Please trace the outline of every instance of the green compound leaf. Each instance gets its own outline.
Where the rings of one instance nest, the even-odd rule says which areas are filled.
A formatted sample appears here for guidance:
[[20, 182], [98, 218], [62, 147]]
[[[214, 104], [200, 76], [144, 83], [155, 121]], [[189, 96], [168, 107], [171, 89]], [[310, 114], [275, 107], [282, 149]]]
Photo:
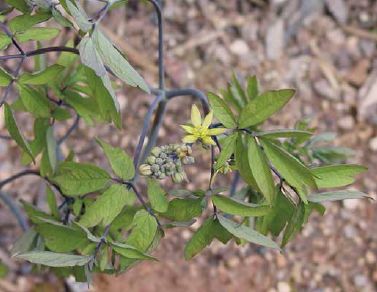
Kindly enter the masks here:
[[215, 171], [221, 168], [227, 161], [235, 151], [237, 137], [237, 133], [233, 133], [222, 140], [222, 149], [220, 154], [216, 161], [215, 167]]
[[48, 157], [48, 160], [53, 174], [55, 172], [57, 165], [57, 160], [58, 162], [57, 155], [58, 157], [57, 149], [58, 151], [57, 142], [54, 136], [54, 131], [52, 126], [48, 128], [46, 132], [46, 145]]
[[342, 165], [335, 165], [312, 168], [311, 171], [313, 174], [318, 187], [319, 188], [330, 188], [343, 187], [351, 184], [355, 182], [355, 176], [366, 171], [368, 169], [365, 167], [360, 165], [348, 164], [344, 164]]
[[48, 186], [46, 186], [46, 200], [51, 214], [54, 218], [59, 219], [60, 219], [60, 215], [55, 195], [51, 188]]
[[275, 185], [270, 168], [268, 163], [267, 158], [259, 146], [255, 138], [253, 137], [248, 137], [248, 159], [251, 171], [261, 192], [266, 199], [267, 203], [271, 204], [273, 200], [275, 193]]
[[282, 148], [270, 142], [266, 139], [261, 139], [262, 144], [266, 154], [268, 158], [276, 168], [285, 180], [292, 186], [296, 188], [302, 200], [307, 204], [307, 189], [318, 189], [312, 173], [309, 168], [308, 168], [296, 158]]
[[12, 138], [23, 151], [29, 155], [32, 160], [34, 160], [33, 154], [29, 144], [24, 138], [20, 132], [17, 125], [12, 111], [8, 104], [4, 104], [4, 109], [5, 125], [9, 133]]
[[281, 245], [283, 247], [298, 233], [300, 232], [304, 223], [305, 219], [305, 206], [301, 201], [296, 209], [295, 207], [293, 214], [289, 220], [288, 223], [287, 227], [285, 228], [283, 237]]
[[116, 76], [131, 86], [138, 87], [148, 93], [151, 91], [148, 86], [144, 80], [139, 74], [128, 62], [124, 57], [104, 35], [97, 29], [95, 29], [92, 35], [92, 38], [98, 53], [101, 57], [103, 61], [111, 70]]
[[254, 217], [263, 216], [269, 213], [271, 209], [268, 205], [259, 205], [248, 203], [241, 201], [235, 199], [221, 195], [212, 195], [212, 200], [216, 207], [225, 213], [233, 215], [237, 215], [247, 217]]
[[319, 203], [329, 201], [336, 201], [350, 199], [359, 199], [366, 198], [370, 197], [366, 194], [358, 191], [335, 191], [331, 192], [326, 192], [311, 194], [307, 197], [310, 202]]
[[33, 74], [23, 74], [19, 79], [19, 83], [23, 84], [36, 85], [43, 85], [55, 80], [62, 72], [65, 68], [63, 66], [55, 64], [47, 68], [41, 72], [40, 72]]
[[88, 164], [84, 164], [73, 162], [65, 162], [60, 165], [57, 171], [56, 176], [52, 178], [54, 182], [58, 184], [62, 190], [65, 195], [70, 196], [78, 196], [101, 190], [107, 186], [111, 178], [107, 172], [100, 168], [94, 165]]
[[132, 159], [120, 148], [116, 148], [105, 142], [99, 139], [96, 139], [99, 143], [104, 151], [107, 158], [115, 174], [120, 178], [124, 180], [129, 180], [133, 178], [135, 174], [135, 170]]
[[212, 93], [209, 93], [208, 96], [209, 101], [211, 106], [211, 108], [214, 112], [215, 117], [227, 128], [236, 128], [237, 126], [236, 120], [231, 110], [227, 105], [223, 99], [222, 99], [218, 96]]
[[87, 207], [86, 211], [79, 221], [79, 224], [85, 227], [93, 227], [99, 224], [106, 226], [112, 223], [115, 218], [120, 214], [124, 207], [124, 206], [133, 204], [135, 200], [135, 196], [133, 192], [128, 190], [125, 186], [116, 184], [114, 184], [101, 195], [97, 198], [95, 202], [88, 207]]
[[247, 241], [253, 243], [267, 247], [278, 249], [279, 249], [279, 246], [273, 241], [270, 238], [263, 235], [247, 226], [240, 224], [226, 218], [221, 215], [218, 215], [218, 219], [220, 223], [225, 229], [236, 237]]
[[23, 104], [28, 112], [32, 113], [35, 117], [40, 118], [46, 118], [50, 117], [51, 113], [50, 112], [49, 103], [46, 97], [44, 96], [38, 91], [30, 87], [23, 85], [18, 85], [18, 88], [19, 94]]
[[169, 203], [166, 197], [166, 193], [165, 192], [161, 187], [158, 182], [152, 179], [148, 179], [147, 181], [147, 185], [148, 191], [147, 190], [149, 200], [153, 209], [160, 213], [163, 213], [167, 211]]
[[16, 38], [20, 43], [26, 42], [32, 40], [37, 41], [41, 41], [50, 40], [54, 38], [59, 34], [60, 30], [55, 28], [49, 28], [42, 27], [38, 28], [31, 28], [23, 32], [16, 34]]
[[210, 245], [214, 239], [218, 239], [225, 244], [232, 238], [231, 234], [218, 222], [220, 221], [210, 218], [204, 222], [187, 243], [184, 250], [184, 255], [186, 260], [190, 260], [192, 258], [200, 252], [206, 247]]
[[[8, 86], [13, 78], [12, 77], [12, 76], [7, 73], [4, 69], [0, 68], [0, 87], [4, 87]], [[1, 43], [0, 45], [1, 47]]]
[[293, 96], [295, 92], [293, 89], [283, 89], [285, 90], [269, 91], [264, 93], [260, 95], [251, 101], [242, 109], [239, 120], [239, 128], [247, 128], [258, 124], [263, 122], [286, 105]]
[[48, 251], [32, 251], [30, 252], [22, 253], [15, 256], [14, 258], [28, 261], [34, 264], [39, 264], [51, 267], [63, 267], [82, 266], [86, 265], [90, 261], [92, 257], [90, 256], [85, 256], [52, 252]]

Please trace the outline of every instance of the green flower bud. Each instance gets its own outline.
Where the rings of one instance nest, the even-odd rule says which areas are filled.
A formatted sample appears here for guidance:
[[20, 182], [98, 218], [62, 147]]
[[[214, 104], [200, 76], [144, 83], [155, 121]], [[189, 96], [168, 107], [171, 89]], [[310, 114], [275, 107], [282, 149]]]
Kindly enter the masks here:
[[159, 171], [160, 167], [158, 164], [154, 164], [151, 166], [151, 170], [155, 173]]
[[159, 158], [156, 158], [156, 164], [161, 165], [164, 163], [163, 159]]
[[166, 178], [166, 174], [165, 173], [161, 173], [158, 177], [158, 179], [162, 179]]
[[159, 156], [159, 158], [164, 159], [165, 159], [169, 156], [164, 152], [162, 152]]
[[139, 170], [140, 174], [144, 176], [148, 176], [152, 175], [152, 173], [151, 166], [147, 164], [142, 164], [141, 166], [140, 164]]
[[152, 156], [148, 156], [147, 160], [146, 161], [147, 163], [153, 165], [151, 164], [155, 164], [156, 160], [156, 157]]
[[172, 179], [175, 184], [176, 183], [181, 183], [185, 178], [185, 174], [182, 172], [178, 172], [176, 173], [172, 176]]
[[154, 147], [153, 149], [152, 147], [151, 153], [153, 156], [158, 157], [161, 152], [161, 149], [158, 147]]

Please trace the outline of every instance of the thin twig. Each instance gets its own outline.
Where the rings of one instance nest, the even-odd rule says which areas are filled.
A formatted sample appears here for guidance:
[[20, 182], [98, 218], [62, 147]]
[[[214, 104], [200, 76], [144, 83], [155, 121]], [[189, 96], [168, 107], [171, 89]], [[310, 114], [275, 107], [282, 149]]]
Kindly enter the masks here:
[[80, 116], [78, 115], [77, 115], [74, 122], [70, 128], [67, 131], [64, 135], [64, 136], [59, 139], [57, 143], [58, 147], [59, 146], [66, 141], [69, 137], [75, 130], [79, 125], [80, 120]]

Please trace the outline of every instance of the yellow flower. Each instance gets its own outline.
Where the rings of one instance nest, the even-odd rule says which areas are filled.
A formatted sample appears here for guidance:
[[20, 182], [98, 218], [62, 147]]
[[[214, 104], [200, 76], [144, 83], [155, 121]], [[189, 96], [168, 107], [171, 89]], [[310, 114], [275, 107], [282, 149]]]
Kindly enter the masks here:
[[191, 125], [181, 125], [187, 134], [183, 139], [183, 143], [194, 143], [198, 141], [205, 145], [216, 145], [215, 141], [212, 138], [212, 136], [216, 136], [224, 133], [227, 130], [224, 128], [217, 128], [209, 129], [213, 119], [213, 113], [212, 111], [207, 114], [202, 123], [202, 118], [199, 110], [196, 105], [193, 105], [191, 112]]

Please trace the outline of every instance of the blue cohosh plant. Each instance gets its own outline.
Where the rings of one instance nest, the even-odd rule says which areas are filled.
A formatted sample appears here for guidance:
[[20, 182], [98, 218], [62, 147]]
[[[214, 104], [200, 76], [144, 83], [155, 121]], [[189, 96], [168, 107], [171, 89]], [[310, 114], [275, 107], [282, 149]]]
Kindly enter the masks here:
[[[0, 182], [0, 198], [17, 218], [24, 232], [11, 251], [14, 258], [47, 268], [62, 276], [74, 275], [77, 281], [88, 281], [92, 272], [121, 273], [141, 261], [155, 259], [151, 254], [164, 236], [166, 228], [188, 227], [200, 217], [204, 222], [185, 245], [184, 257], [189, 260], [217, 239], [225, 244], [232, 240], [239, 244], [250, 243], [277, 249], [282, 248], [303, 228], [313, 210], [323, 214], [325, 210], [323, 202], [365, 197], [364, 193], [337, 189], [353, 183], [355, 176], [366, 169], [362, 166], [339, 163], [345, 160], [346, 149], [322, 145], [332, 139], [328, 134], [315, 137], [305, 121], [299, 122], [294, 129], [268, 131], [263, 129], [263, 122], [286, 105], [296, 93], [291, 89], [260, 91], [255, 77], [248, 78], [245, 89], [235, 77], [226, 89], [217, 94], [209, 93], [208, 97], [196, 89], [167, 89], [165, 85], [162, 10], [159, 0], [149, 0], [157, 12], [159, 39], [159, 87], [150, 87], [128, 62], [124, 56], [102, 32], [100, 22], [108, 11], [125, 3], [116, 0], [102, 1], [103, 8], [89, 16], [76, 0], [6, 0], [9, 6], [0, 14], [0, 47], [2, 51], [0, 76], [1, 96], [0, 102], [9, 136], [2, 136], [4, 142], [11, 139], [20, 147], [22, 163], [29, 168]], [[97, 140], [112, 169], [111, 173], [92, 163], [77, 162], [74, 152], [64, 157], [60, 149], [83, 118], [88, 127], [96, 123], [113, 123], [118, 129], [122, 127], [120, 110], [113, 85], [114, 77], [131, 86], [137, 87], [154, 97], [146, 114], [138, 143], [132, 159], [122, 148], [114, 147], [101, 139]], [[203, 115], [195, 104], [191, 107], [191, 122], [182, 126], [182, 140], [170, 145], [156, 146], [156, 139], [165, 114], [166, 104], [175, 97], [191, 95], [202, 105]], [[45, 197], [49, 209], [42, 209], [23, 201], [23, 213], [3, 187], [27, 174], [37, 176], [46, 183]], [[159, 181], [170, 178], [177, 185], [186, 180], [195, 180], [185, 175], [185, 165], [195, 163], [193, 149], [203, 147], [211, 156], [208, 188], [192, 191], [184, 189], [164, 190]], [[28, 112], [34, 125], [32, 139], [25, 138], [16, 121], [15, 112]], [[75, 33], [75, 41], [69, 41], [65, 46], [43, 47], [42, 43], [55, 38], [61, 33], [62, 27]], [[229, 188], [217, 188], [219, 177], [232, 174], [234, 178]], [[58, 124], [70, 120], [72, 125], [63, 136], [58, 136], [55, 130]], [[30, 59], [34, 60], [34, 72], [26, 72], [23, 65]], [[52, 64], [44, 56], [52, 52], [59, 53], [57, 58]], [[9, 46], [15, 48], [19, 53], [7, 55]], [[140, 182], [147, 185], [145, 196], [140, 190]], [[36, 49], [28, 51], [22, 47], [25, 42]]]

